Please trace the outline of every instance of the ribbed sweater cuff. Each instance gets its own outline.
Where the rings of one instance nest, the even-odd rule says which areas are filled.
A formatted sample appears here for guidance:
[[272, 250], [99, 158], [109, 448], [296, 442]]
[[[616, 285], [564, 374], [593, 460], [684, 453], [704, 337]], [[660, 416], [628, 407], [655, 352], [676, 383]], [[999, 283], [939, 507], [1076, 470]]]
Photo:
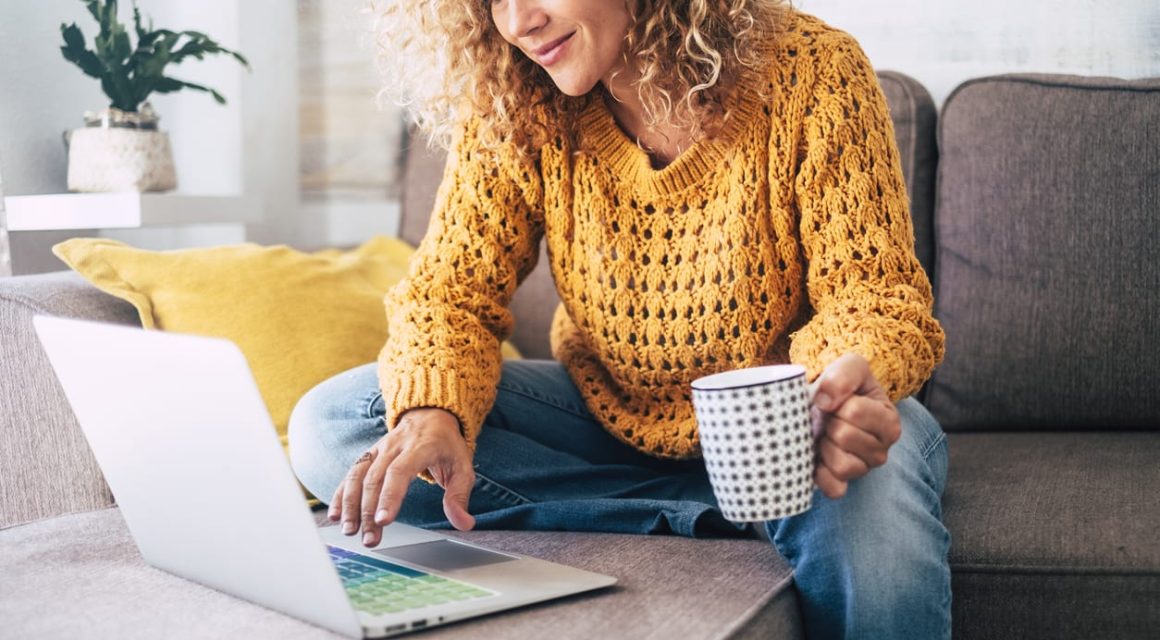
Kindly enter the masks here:
[[399, 375], [397, 368], [388, 376], [380, 375], [385, 407], [385, 422], [388, 429], [393, 428], [403, 413], [411, 409], [424, 408], [439, 408], [449, 411], [458, 419], [461, 430], [470, 450], [474, 453], [476, 440], [484, 417], [481, 408], [482, 402], [470, 392], [471, 382], [461, 378], [453, 372], [435, 369], [415, 368], [410, 375]]

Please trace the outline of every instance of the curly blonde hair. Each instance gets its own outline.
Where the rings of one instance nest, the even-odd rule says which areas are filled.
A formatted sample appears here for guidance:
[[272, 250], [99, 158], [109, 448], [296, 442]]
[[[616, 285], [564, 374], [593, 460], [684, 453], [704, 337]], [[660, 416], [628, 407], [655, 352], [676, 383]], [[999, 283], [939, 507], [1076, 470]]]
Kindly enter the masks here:
[[[510, 141], [521, 154], [531, 153], [547, 141], [562, 135], [573, 141], [574, 120], [592, 99], [601, 99], [602, 84], [585, 96], [573, 97], [560, 92], [544, 69], [502, 38], [491, 18], [490, 2], [483, 0], [369, 0], [374, 22], [378, 66], [383, 82], [379, 97], [407, 107], [414, 121], [434, 143], [448, 148], [457, 127], [468, 117], [478, 117], [482, 144], [492, 150]], [[650, 127], [664, 122], [689, 129], [694, 139], [712, 135], [730, 115], [726, 99], [748, 71], [760, 71], [768, 62], [764, 43], [778, 34], [790, 6], [790, 0], [625, 0], [632, 19], [622, 55], [626, 67], [631, 59], [641, 78], [634, 83], [645, 109], [645, 122]]]

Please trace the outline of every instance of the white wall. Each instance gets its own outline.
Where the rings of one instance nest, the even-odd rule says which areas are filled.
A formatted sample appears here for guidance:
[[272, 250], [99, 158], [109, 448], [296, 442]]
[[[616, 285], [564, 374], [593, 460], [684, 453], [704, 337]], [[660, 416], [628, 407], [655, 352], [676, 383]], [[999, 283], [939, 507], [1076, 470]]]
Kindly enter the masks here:
[[[172, 94], [156, 94], [148, 100], [162, 118], [160, 126], [169, 132], [179, 175], [179, 192], [210, 195], [229, 195], [243, 193], [245, 186], [243, 167], [243, 109], [249, 101], [243, 90], [243, 80], [253, 80], [231, 56], [213, 56], [201, 61], [191, 59], [168, 69], [166, 75], [214, 88], [226, 98], [227, 105], [220, 105], [207, 94], [188, 90]], [[152, 18], [155, 26], [179, 30], [193, 30], [205, 33], [226, 47], [248, 53], [241, 42], [239, 11], [236, 0], [200, 0], [196, 2], [141, 0], [141, 10]], [[129, 5], [127, 1], [121, 9], [127, 12]]]
[[[263, 203], [264, 223], [248, 226], [247, 239], [266, 244], [284, 243], [300, 246], [314, 245], [322, 224], [309, 216], [299, 207], [299, 147], [297, 6], [293, 0], [231, 0], [237, 4], [240, 27], [240, 49], [249, 59], [254, 71], [244, 76], [243, 91], [243, 151], [245, 158], [245, 182], [248, 193], [257, 194]], [[165, 0], [176, 4], [186, 0]]]
[[[173, 139], [183, 191], [220, 194], [243, 191], [261, 198], [265, 221], [246, 230], [250, 240], [312, 246], [354, 241], [355, 236], [379, 227], [380, 201], [342, 203], [351, 210], [341, 215], [331, 205], [302, 207], [299, 200], [299, 64], [298, 9], [323, 0], [139, 0], [143, 11], [153, 16], [158, 26], [201, 30], [248, 55], [254, 67], [251, 74], [225, 58], [179, 66], [173, 75], [210, 84], [224, 92], [231, 105], [219, 108], [207, 95], [187, 93], [155, 100]], [[899, 70], [919, 79], [939, 104], [954, 87], [967, 78], [996, 73], [1034, 71], [1134, 77], [1160, 76], [1160, 0], [1023, 0], [794, 0], [795, 5], [858, 37], [876, 67]], [[64, 192], [66, 158], [60, 132], [78, 125], [83, 112], [105, 105], [98, 84], [59, 56], [59, 23], [76, 20], [91, 38], [92, 22], [80, 0], [0, 0], [0, 168], [8, 195]], [[14, 262], [17, 273], [60, 268], [47, 249], [71, 233], [13, 233]], [[158, 230], [163, 243], [178, 242], [171, 230]], [[337, 57], [344, 65], [355, 58], [349, 50]], [[191, 231], [202, 243], [215, 235]], [[328, 16], [340, 12], [327, 3]]]
[[400, 109], [375, 104], [381, 82], [374, 66], [375, 49], [372, 17], [366, 12], [367, 0], [298, 0], [299, 20], [299, 88], [302, 212], [312, 220], [327, 222], [323, 234], [317, 237], [317, 243], [336, 246], [359, 244], [374, 235], [396, 235], [398, 226], [400, 161], [404, 119]]
[[1079, 0], [794, 0], [794, 5], [857, 37], [876, 68], [897, 70], [909, 74], [924, 84], [939, 105], [956, 85], [969, 78], [993, 74], [1030, 71], [1135, 78], [1160, 76], [1160, 0], [1117, 0], [1106, 2]]
[[[101, 92], [96, 82], [79, 82], [83, 77], [79, 70], [73, 69], [78, 82], [66, 82], [65, 63], [58, 49], [60, 22], [89, 19], [83, 4], [72, 0], [0, 0], [0, 172], [3, 176], [6, 196], [65, 191], [66, 154], [61, 138], [62, 131], [77, 125], [84, 110], [101, 105]], [[53, 264], [45, 256], [50, 245], [68, 236], [60, 233], [14, 233], [11, 237], [14, 269], [18, 273], [39, 269]]]
[[[206, 195], [254, 194], [262, 204], [264, 223], [250, 227], [248, 235], [260, 241], [298, 243], [313, 236], [298, 208], [297, 15], [295, 3], [278, 0], [138, 0], [142, 12], [153, 18], [156, 27], [203, 31], [226, 46], [239, 50], [248, 57], [254, 70], [250, 74], [230, 58], [220, 57], [184, 63], [167, 72], [172, 76], [217, 88], [228, 99], [228, 106], [219, 106], [209, 95], [190, 91], [150, 99], [162, 117], [161, 126], [171, 134], [181, 192]], [[0, 0], [0, 167], [8, 196], [65, 192], [67, 160], [61, 137], [62, 131], [80, 125], [84, 110], [97, 110], [107, 105], [98, 83], [61, 57], [59, 23], [76, 21], [90, 43], [97, 27], [80, 0]], [[93, 233], [12, 233], [14, 271], [24, 273], [61, 268], [47, 249], [67, 236]], [[138, 232], [110, 234], [146, 246], [193, 244], [240, 238], [241, 226], [236, 229], [145, 230]], [[123, 21], [131, 20], [131, 3], [127, 0], [121, 6]]]

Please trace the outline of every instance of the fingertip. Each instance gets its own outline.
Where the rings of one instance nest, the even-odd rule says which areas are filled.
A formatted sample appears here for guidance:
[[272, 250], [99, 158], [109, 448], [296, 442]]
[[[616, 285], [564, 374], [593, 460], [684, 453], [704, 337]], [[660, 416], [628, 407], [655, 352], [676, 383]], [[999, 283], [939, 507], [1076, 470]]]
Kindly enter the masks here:
[[821, 410], [816, 407], [812, 407], [810, 411], [811, 431], [813, 440], [816, 442], [821, 438], [824, 432], [824, 416]]
[[816, 469], [815, 474], [815, 484], [828, 499], [835, 500], [841, 498], [845, 493], [846, 483], [835, 476], [833, 471], [823, 464], [819, 464]]
[[827, 495], [831, 500], [837, 500], [841, 498], [845, 495], [848, 483], [831, 473], [830, 477], [833, 480], [828, 488]]
[[445, 514], [452, 526], [461, 531], [466, 531], [472, 529], [475, 523], [475, 519], [460, 503], [445, 503]]
[[465, 512], [459, 517], [457, 522], [452, 523], [458, 531], [467, 531], [472, 529], [475, 524], [475, 518]]
[[815, 406], [821, 410], [826, 411], [831, 411], [833, 401], [831, 396], [827, 393], [823, 391], [819, 391], [815, 396], [814, 401]]

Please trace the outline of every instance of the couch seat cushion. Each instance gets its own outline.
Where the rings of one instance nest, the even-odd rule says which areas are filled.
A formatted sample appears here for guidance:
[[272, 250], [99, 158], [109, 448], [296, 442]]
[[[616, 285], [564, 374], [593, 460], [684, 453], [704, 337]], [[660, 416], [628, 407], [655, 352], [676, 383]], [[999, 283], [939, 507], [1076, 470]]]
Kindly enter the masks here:
[[[755, 540], [694, 540], [674, 537], [601, 534], [490, 531], [454, 534], [491, 547], [554, 560], [619, 577], [621, 582], [611, 589], [444, 627], [422, 634], [423, 638], [585, 638], [720, 638], [748, 634], [747, 625], [759, 623], [768, 637], [798, 637], [800, 625], [790, 568], [771, 545]], [[154, 569], [143, 562], [116, 508], [55, 518], [0, 531], [0, 613], [5, 637], [219, 638], [224, 637], [331, 638], [337, 635]]]
[[949, 434], [949, 482], [944, 497], [944, 520], [951, 533], [955, 634], [957, 638], [1028, 637], [1057, 638], [1109, 637], [1122, 638], [1153, 638], [1160, 621], [1160, 476], [1160, 432], [1027, 432]]

